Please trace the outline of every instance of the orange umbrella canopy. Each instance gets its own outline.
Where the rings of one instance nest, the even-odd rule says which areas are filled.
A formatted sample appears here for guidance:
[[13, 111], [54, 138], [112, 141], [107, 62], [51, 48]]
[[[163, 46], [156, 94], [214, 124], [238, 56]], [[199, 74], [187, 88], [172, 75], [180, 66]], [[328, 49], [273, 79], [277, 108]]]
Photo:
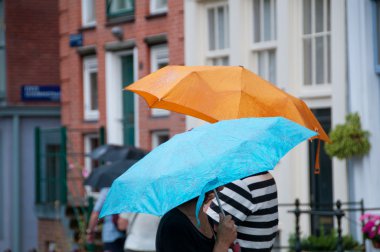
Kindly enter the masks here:
[[315, 137], [325, 141], [331, 141], [320, 124], [306, 104], [301, 100], [285, 92], [269, 82], [243, 67], [239, 66], [167, 66], [145, 77], [126, 87], [126, 89], [136, 93], [143, 97], [151, 108], [160, 108], [196, 117], [212, 123], [222, 120], [252, 117], [269, 117], [282, 116], [302, 125], [310, 129], [318, 131], [319, 135]]

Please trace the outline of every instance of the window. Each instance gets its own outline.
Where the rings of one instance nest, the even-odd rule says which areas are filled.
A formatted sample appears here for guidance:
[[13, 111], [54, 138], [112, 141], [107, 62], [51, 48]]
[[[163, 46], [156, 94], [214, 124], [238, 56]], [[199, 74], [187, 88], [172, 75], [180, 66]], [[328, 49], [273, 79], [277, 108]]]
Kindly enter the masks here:
[[107, 16], [112, 18], [113, 17], [121, 16], [132, 15], [134, 14], [134, 0], [107, 0]]
[[207, 33], [208, 43], [206, 55], [206, 64], [211, 65], [229, 65], [229, 14], [228, 3], [213, 5], [206, 7], [207, 15]]
[[84, 27], [95, 26], [96, 24], [96, 16], [95, 1], [97, 0], [82, 0], [82, 24]]
[[167, 0], [150, 0], [150, 13], [152, 14], [163, 13], [167, 12], [168, 9], [167, 4]]
[[276, 12], [276, 0], [253, 0], [252, 3], [252, 43], [251, 47], [253, 54], [253, 67], [255, 72], [263, 78], [273, 83], [277, 82], [276, 81]]
[[302, 29], [303, 55], [303, 83], [308, 86], [328, 84], [331, 82], [331, 67], [330, 52], [331, 48], [330, 35], [330, 0], [304, 0], [302, 3], [303, 16], [302, 23], [303, 25]]
[[151, 133], [152, 143], [152, 149], [169, 140], [169, 131], [165, 130], [161, 130], [163, 131], [154, 131]]
[[5, 30], [4, 9], [4, 1], [0, 0], [0, 101], [4, 99], [5, 99], [6, 87], [6, 70], [5, 65], [6, 61], [5, 58]]
[[42, 188], [42, 202], [47, 203], [54, 203], [55, 201], [60, 199], [60, 183], [58, 183], [60, 176], [60, 160], [59, 156], [60, 150], [60, 145], [52, 144], [47, 144], [46, 147], [46, 156], [44, 168], [44, 172], [42, 174], [42, 181], [43, 179]]
[[35, 194], [37, 205], [50, 205], [58, 201], [63, 204], [65, 204], [67, 199], [67, 189], [66, 176], [67, 166], [66, 143], [66, 137], [67, 133], [65, 128], [57, 128], [41, 129], [37, 128], [35, 131], [35, 141], [36, 146], [35, 151], [36, 189]]
[[[168, 48], [166, 44], [162, 45], [152, 46], [150, 51], [151, 63], [151, 72], [154, 72], [163, 67], [167, 66], [169, 63]], [[167, 110], [161, 109], [152, 109], [151, 111], [151, 115], [155, 117], [166, 116], [167, 116], [171, 113]]]
[[84, 58], [84, 62], [83, 66], [84, 70], [83, 78], [84, 86], [84, 114], [85, 120], [98, 120], [99, 116], [98, 105], [98, 68], [97, 61], [95, 57], [88, 57]]
[[375, 51], [375, 55], [374, 53], [375, 59], [375, 71], [380, 74], [380, 1], [378, 0], [376, 0], [374, 3], [374, 23], [375, 35], [374, 33], [375, 39], [374, 37], [375, 45], [374, 44]]
[[[88, 134], [84, 136], [84, 146], [85, 154], [89, 154], [90, 153], [96, 148], [100, 146], [99, 138], [98, 134]], [[99, 166], [99, 162], [96, 160], [89, 158], [91, 157], [86, 157], [85, 160], [85, 172], [88, 174], [95, 168]]]

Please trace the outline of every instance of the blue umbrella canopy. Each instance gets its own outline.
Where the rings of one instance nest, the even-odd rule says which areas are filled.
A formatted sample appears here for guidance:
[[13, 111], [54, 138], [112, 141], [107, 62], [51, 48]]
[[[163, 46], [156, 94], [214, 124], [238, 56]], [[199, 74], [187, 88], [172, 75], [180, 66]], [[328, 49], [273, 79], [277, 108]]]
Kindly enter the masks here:
[[287, 119], [280, 117], [270, 118], [249, 118], [221, 121], [217, 123], [204, 125], [187, 132], [175, 136], [152, 151], [113, 182], [99, 217], [124, 212], [141, 212], [161, 216], [171, 209], [206, 192], [238, 179], [273, 169], [283, 156], [299, 143], [316, 135], [317, 133]]

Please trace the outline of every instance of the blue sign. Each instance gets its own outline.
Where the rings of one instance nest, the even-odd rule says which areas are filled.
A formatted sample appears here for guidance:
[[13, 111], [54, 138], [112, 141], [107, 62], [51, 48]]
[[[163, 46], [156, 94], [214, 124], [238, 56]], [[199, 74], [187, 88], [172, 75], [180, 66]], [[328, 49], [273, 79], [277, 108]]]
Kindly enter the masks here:
[[60, 86], [58, 86], [54, 85], [50, 86], [27, 85], [23, 86], [22, 85], [21, 95], [22, 101], [46, 101], [59, 102], [60, 100]]
[[80, 33], [76, 34], [70, 34], [69, 41], [70, 39], [70, 47], [78, 47], [83, 45], [83, 35]]

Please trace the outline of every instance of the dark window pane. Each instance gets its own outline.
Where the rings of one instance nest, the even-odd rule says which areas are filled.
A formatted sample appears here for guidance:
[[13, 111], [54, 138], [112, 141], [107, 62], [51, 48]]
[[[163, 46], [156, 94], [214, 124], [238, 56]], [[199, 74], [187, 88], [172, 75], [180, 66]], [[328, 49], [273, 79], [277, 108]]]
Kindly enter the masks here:
[[331, 29], [331, 11], [330, 0], [326, 0], [327, 8], [327, 31], [330, 31]]
[[214, 12], [215, 13], [214, 9], [209, 9], [208, 12], [208, 29], [209, 35], [208, 33], [209, 43], [209, 50], [215, 50], [215, 16]]
[[45, 193], [45, 202], [50, 203], [52, 203], [60, 199], [59, 195], [60, 191], [59, 174], [60, 176], [60, 160], [59, 156], [60, 150], [60, 146], [58, 145], [47, 145], [46, 148], [46, 172], [44, 175], [45, 179], [44, 188], [43, 186]]
[[91, 94], [90, 109], [93, 110], [98, 110], [98, 87], [97, 74], [98, 73], [94, 72], [90, 74], [90, 90]]
[[271, 36], [272, 25], [271, 20], [271, 15], [270, 0], [264, 0], [263, 7], [264, 11], [263, 13], [264, 31], [264, 41], [268, 41], [272, 39]]
[[311, 39], [304, 39], [303, 44], [303, 53], [304, 75], [304, 84], [307, 85], [311, 85], [312, 83], [312, 50]]
[[225, 11], [224, 7], [218, 7], [217, 10], [217, 14], [218, 26], [217, 24], [218, 30], [218, 40], [219, 42], [218, 49], [222, 49], [226, 48], [226, 44], [225, 37], [226, 39], [225, 32], [225, 28], [226, 30], [225, 23]]
[[327, 82], [330, 83], [331, 83], [331, 42], [330, 35], [328, 35], [327, 38]]
[[321, 84], [325, 82], [324, 73], [325, 62], [324, 61], [324, 41], [323, 43], [324, 37], [316, 37], [315, 40], [315, 55], [316, 59], [315, 64], [316, 84]]
[[113, 0], [111, 1], [110, 10], [110, 14], [115, 14], [125, 12], [133, 11], [133, 0]]
[[315, 0], [315, 31], [316, 33], [321, 32], [324, 30], [323, 27], [324, 14], [323, 7], [324, 6], [323, 4], [324, 0]]
[[304, 0], [302, 1], [303, 5], [303, 33], [306, 34], [310, 34], [311, 32], [311, 0]]
[[261, 24], [260, 19], [261, 21], [260, 12], [260, 0], [254, 0], [253, 5], [253, 10], [254, 16], [253, 14], [254, 30], [254, 42], [260, 42], [261, 40], [261, 35], [260, 37], [261, 31]]
[[268, 79], [271, 83], [275, 84], [276, 80], [276, 55], [275, 50], [269, 50], [268, 53], [269, 58]]

